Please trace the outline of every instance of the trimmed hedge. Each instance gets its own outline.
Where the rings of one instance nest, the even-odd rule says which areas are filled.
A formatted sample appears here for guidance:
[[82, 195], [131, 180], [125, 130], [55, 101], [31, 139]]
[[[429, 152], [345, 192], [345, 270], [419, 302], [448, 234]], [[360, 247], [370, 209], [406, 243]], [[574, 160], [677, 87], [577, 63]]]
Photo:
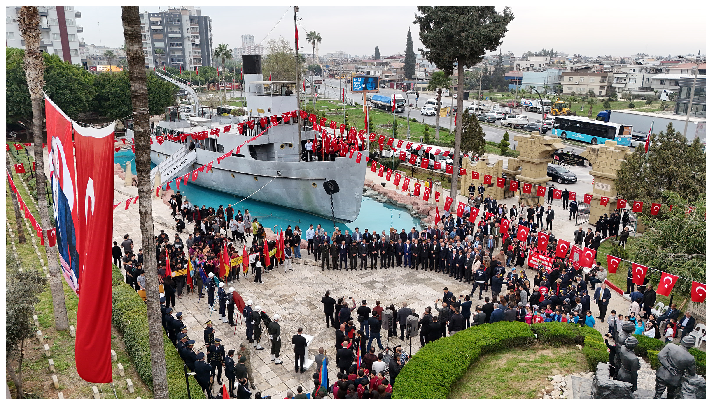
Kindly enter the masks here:
[[403, 399], [428, 399], [447, 398], [452, 385], [466, 373], [467, 369], [483, 355], [513, 347], [528, 346], [536, 342], [567, 345], [584, 344], [582, 351], [585, 355], [590, 366], [595, 369], [598, 362], [608, 362], [608, 354], [600, 332], [592, 328], [557, 322], [529, 325], [523, 322], [500, 322], [489, 324], [484, 324], [461, 331], [454, 335], [427, 344], [409, 360], [396, 379], [392, 398]]
[[658, 352], [663, 348], [665, 344], [663, 340], [657, 339], [643, 335], [636, 335], [635, 333], [634, 337], [638, 340], [638, 344], [635, 348], [635, 354], [640, 357], [647, 357], [649, 349], [650, 350]]
[[[149, 332], [146, 305], [133, 288], [124, 283], [122, 276], [117, 268], [113, 267], [112, 322], [121, 333], [128, 353], [142, 381], [151, 389], [153, 388], [151, 361], [149, 349]], [[186, 399], [188, 394], [185, 380], [184, 363], [171, 341], [165, 335], [164, 340], [164, 346], [168, 385], [169, 399]], [[190, 393], [193, 399], [201, 399], [206, 398], [196, 380], [190, 378]]]

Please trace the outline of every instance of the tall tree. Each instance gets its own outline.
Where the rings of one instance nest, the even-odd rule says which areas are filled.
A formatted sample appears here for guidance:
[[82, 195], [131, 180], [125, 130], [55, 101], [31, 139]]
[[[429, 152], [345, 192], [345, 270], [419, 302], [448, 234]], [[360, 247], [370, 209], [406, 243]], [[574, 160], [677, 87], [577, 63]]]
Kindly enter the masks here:
[[[502, 13], [496, 12], [494, 6], [442, 6], [438, 7], [426, 6], [418, 6], [418, 12], [415, 16], [415, 23], [419, 24], [421, 41], [428, 49], [421, 49], [422, 55], [448, 75], [452, 75], [456, 63], [458, 74], [458, 95], [464, 95], [464, 68], [473, 66], [481, 61], [487, 51], [492, 51], [498, 48], [507, 30], [507, 26], [514, 18], [509, 8], [505, 8]], [[453, 162], [454, 168], [459, 168], [460, 152], [462, 133], [462, 115], [458, 115], [456, 124], [455, 151]], [[455, 170], [452, 175], [450, 195], [456, 206], [457, 180], [459, 170]], [[458, 111], [463, 112], [463, 97], [458, 97]]]
[[404, 65], [404, 73], [406, 79], [410, 80], [415, 77], [416, 59], [416, 55], [414, 50], [413, 41], [410, 28], [408, 29]]
[[462, 130], [461, 151], [464, 153], [473, 153], [470, 155], [476, 155], [481, 157], [485, 152], [485, 134], [476, 115], [472, 114], [465, 110], [462, 114]]
[[315, 31], [310, 31], [310, 32], [306, 34], [306, 41], [311, 44], [313, 52], [313, 63], [317, 64], [316, 63], [316, 59], [315, 52], [317, 44], [321, 43], [322, 39], [321, 35]]
[[[289, 42], [282, 38], [278, 40], [269, 40], [266, 48], [267, 54], [263, 57], [262, 64], [263, 77], [267, 80], [271, 73], [273, 80], [293, 81], [297, 80], [296, 64], [298, 63], [296, 58], [295, 51]], [[300, 64], [304, 62], [300, 56]]]
[[139, 10], [138, 6], [122, 6], [122, 21], [127, 55], [133, 112], [133, 121], [136, 151], [136, 165], [138, 182], [139, 210], [143, 252], [148, 254], [144, 259], [144, 269], [149, 277], [146, 282], [147, 300], [147, 313], [149, 332], [149, 341], [154, 397], [160, 399], [168, 399], [168, 388], [164, 349], [164, 334], [161, 322], [159, 298], [159, 282], [157, 278], [157, 264], [155, 255], [154, 228], [152, 216], [152, 186], [150, 178], [150, 134], [148, 100], [145, 69], [145, 59], [143, 51]]
[[[22, 36], [26, 44], [24, 60], [25, 73], [31, 100], [33, 123], [32, 128], [34, 144], [33, 148], [36, 165], [36, 176], [37, 207], [41, 222], [43, 239], [48, 242], [47, 231], [52, 228], [49, 218], [47, 199], [46, 179], [44, 171], [43, 142], [43, 123], [44, 119], [43, 104], [44, 69], [42, 52], [40, 48], [40, 21], [37, 7], [31, 6], [22, 6], [20, 12], [18, 22]], [[69, 324], [61, 273], [58, 258], [59, 253], [57, 245], [51, 247], [47, 244], [46, 249], [55, 324], [55, 328], [60, 331], [69, 329]]]
[[[223, 76], [225, 72], [225, 66], [226, 60], [232, 59], [232, 53], [227, 44], [219, 44], [214, 51], [213, 56], [221, 61]], [[224, 102], [226, 102], [226, 86], [224, 94], [223, 92]]]
[[651, 135], [649, 150], [645, 154], [643, 145], [635, 150], [622, 165], [617, 174], [616, 186], [618, 195], [630, 201], [635, 200], [645, 202], [645, 212], [649, 211], [649, 203], [663, 203], [663, 197], [666, 192], [674, 192], [690, 203], [699, 199], [706, 191], [706, 154], [699, 139], [695, 138], [691, 144], [687, 144], [686, 137], [678, 132], [669, 124], [666, 130]]
[[435, 141], [439, 141], [439, 132], [440, 128], [439, 124], [441, 105], [442, 90], [450, 87], [451, 82], [449, 76], [442, 71], [434, 71], [428, 83], [428, 90], [432, 91], [435, 90], [437, 91], [437, 95], [436, 100], [437, 100], [436, 115], [436, 126]]
[[106, 50], [103, 54], [104, 57], [107, 63], [107, 64], [111, 66], [115, 58], [115, 55], [113, 51], [111, 50]]
[[376, 60], [380, 60], [381, 58], [380, 51], [378, 46], [375, 47], [374, 58]]

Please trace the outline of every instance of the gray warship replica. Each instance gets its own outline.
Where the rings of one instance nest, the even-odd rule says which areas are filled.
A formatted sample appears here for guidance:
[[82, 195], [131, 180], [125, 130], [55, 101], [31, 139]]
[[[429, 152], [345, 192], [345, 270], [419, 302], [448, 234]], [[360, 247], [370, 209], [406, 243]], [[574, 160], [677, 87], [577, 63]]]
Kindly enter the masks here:
[[[247, 102], [246, 115], [241, 117], [218, 115], [207, 117], [171, 115], [170, 120], [157, 122], [153, 134], [153, 139], [158, 135], [174, 135], [161, 143], [154, 141], [151, 148], [151, 160], [156, 165], [151, 175], [156, 185], [164, 185], [178, 176], [194, 171], [211, 162], [211, 169], [196, 173], [198, 177], [193, 182], [202, 187], [310, 213], [327, 218], [350, 222], [356, 219], [360, 210], [365, 174], [365, 162], [358, 164], [354, 158], [338, 156], [326, 161], [307, 161], [302, 148], [308, 140], [316, 140], [312, 125], [299, 116], [297, 88], [295, 81], [263, 81], [261, 70], [261, 55], [243, 56], [244, 90]], [[176, 84], [188, 94], [194, 106], [189, 110], [200, 111], [199, 101], [193, 89], [185, 83], [157, 71], [158, 76]], [[181, 140], [177, 135], [198, 133], [206, 132], [207, 138], [195, 141], [191, 136]], [[263, 133], [273, 114], [279, 118], [279, 124], [270, 127]], [[283, 120], [282, 113], [295, 112], [291, 118]], [[238, 124], [252, 122], [254, 128], [244, 125], [241, 133]], [[257, 139], [248, 143], [249, 139], [261, 133]], [[221, 128], [219, 133], [210, 131]], [[223, 132], [227, 125], [230, 131]]]

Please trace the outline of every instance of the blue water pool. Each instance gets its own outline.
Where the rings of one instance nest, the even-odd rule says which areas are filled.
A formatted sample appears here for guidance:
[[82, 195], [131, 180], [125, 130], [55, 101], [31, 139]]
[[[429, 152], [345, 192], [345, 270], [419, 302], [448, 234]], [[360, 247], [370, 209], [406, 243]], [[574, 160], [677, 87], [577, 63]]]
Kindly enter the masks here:
[[[216, 208], [220, 205], [226, 206], [231, 203], [236, 210], [249, 209], [252, 216], [257, 218], [265, 227], [286, 229], [287, 225], [298, 225], [304, 231], [312, 224], [316, 226], [319, 222], [326, 231], [333, 224], [331, 220], [300, 211], [248, 199], [239, 204], [235, 205], [242, 197], [212, 190], [195, 185], [190, 182], [186, 185], [180, 185], [180, 192], [194, 205], [212, 207]], [[383, 230], [389, 233], [389, 228], [404, 229], [408, 231], [413, 227], [418, 227], [422, 224], [419, 219], [413, 217], [405, 210], [393, 205], [378, 202], [370, 198], [363, 197], [361, 209], [357, 219], [350, 223], [335, 223], [342, 230], [348, 229], [353, 230], [358, 226], [362, 232], [366, 227], [370, 232], [375, 231], [380, 234]], [[115, 153], [114, 162], [120, 164], [125, 168], [126, 162], [131, 161], [131, 173], [136, 174], [134, 155], [130, 150]]]

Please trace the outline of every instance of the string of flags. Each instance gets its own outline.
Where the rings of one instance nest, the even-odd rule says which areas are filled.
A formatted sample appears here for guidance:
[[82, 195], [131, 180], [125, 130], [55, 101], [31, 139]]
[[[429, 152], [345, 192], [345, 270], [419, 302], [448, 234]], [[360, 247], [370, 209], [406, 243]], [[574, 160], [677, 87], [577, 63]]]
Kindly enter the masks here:
[[[44, 245], [44, 238], [43, 229], [32, 214], [21, 196], [18, 192], [12, 178], [11, 174], [7, 174], [9, 184], [18, 201], [19, 209], [24, 213], [24, 217], [29, 220], [32, 226], [36, 231], [37, 235], [40, 240], [41, 245]], [[48, 243], [50, 247], [55, 246], [57, 240], [56, 237], [56, 232], [54, 228], [46, 230], [48, 238]]]

